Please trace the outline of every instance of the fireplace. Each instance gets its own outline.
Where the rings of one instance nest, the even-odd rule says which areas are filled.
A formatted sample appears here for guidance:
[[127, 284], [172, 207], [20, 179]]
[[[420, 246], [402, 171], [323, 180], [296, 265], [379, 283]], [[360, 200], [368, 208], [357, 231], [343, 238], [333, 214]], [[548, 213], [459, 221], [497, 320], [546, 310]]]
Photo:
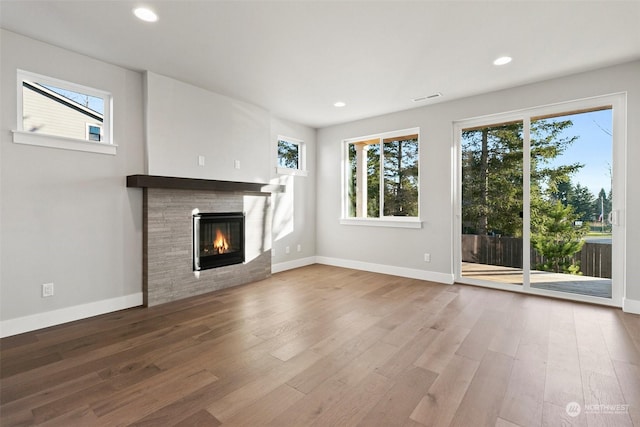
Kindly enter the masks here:
[[236, 264], [242, 264], [245, 260], [244, 223], [244, 214], [240, 212], [231, 212], [229, 213], [199, 213], [193, 215], [193, 271], [199, 271]]

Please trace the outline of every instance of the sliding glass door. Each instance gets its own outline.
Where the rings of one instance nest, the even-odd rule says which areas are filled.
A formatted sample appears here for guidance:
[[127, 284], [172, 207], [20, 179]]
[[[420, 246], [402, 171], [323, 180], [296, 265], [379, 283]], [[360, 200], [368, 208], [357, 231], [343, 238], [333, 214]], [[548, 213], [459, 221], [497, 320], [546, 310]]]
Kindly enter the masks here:
[[530, 177], [531, 187], [530, 192], [531, 208], [530, 241], [531, 265], [530, 283], [533, 288], [605, 298], [612, 298], [612, 247], [613, 243], [612, 224], [613, 189], [612, 184], [613, 147], [611, 106], [605, 106], [600, 109], [588, 111], [533, 118], [531, 122], [532, 135], [530, 152], [531, 172]]
[[463, 129], [461, 133], [462, 197], [462, 234], [461, 241], [462, 259], [461, 274], [466, 277], [511, 285], [523, 285], [523, 247], [522, 243], [523, 227], [523, 142], [522, 137], [523, 125], [522, 121], [510, 122]]
[[464, 121], [456, 124], [458, 173], [458, 190], [456, 260], [456, 278], [459, 282], [617, 305], [621, 304], [624, 229], [620, 214], [624, 209], [624, 96], [619, 95], [535, 109], [529, 111]]

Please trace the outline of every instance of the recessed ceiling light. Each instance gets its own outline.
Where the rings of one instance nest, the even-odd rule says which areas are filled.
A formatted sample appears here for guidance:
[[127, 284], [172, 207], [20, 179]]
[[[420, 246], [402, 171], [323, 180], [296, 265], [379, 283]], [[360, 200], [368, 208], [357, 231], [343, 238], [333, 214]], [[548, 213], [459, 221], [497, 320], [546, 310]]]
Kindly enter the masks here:
[[493, 64], [498, 66], [507, 64], [511, 62], [512, 60], [512, 58], [508, 56], [502, 56], [493, 61]]
[[346, 105], [346, 103], [342, 101], [338, 101], [334, 103], [334, 106], [337, 107], [345, 107]]
[[134, 8], [133, 14], [137, 17], [142, 20], [148, 22], [155, 22], [159, 19], [156, 13], [149, 9], [144, 7], [140, 7], [135, 9]]

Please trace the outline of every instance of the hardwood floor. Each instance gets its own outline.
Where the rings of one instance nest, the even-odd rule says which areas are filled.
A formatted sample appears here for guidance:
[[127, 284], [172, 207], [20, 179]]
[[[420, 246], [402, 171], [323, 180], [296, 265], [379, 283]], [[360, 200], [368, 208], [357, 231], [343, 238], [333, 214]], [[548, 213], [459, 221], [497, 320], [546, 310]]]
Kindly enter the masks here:
[[[467, 286], [453, 286], [327, 266], [315, 265], [273, 275], [264, 281], [151, 308], [135, 308], [0, 340], [0, 425], [5, 426], [30, 425], [145, 426], [559, 426], [640, 426], [640, 316], [624, 314], [622, 310]], [[580, 413], [566, 411], [571, 401], [579, 405]]]

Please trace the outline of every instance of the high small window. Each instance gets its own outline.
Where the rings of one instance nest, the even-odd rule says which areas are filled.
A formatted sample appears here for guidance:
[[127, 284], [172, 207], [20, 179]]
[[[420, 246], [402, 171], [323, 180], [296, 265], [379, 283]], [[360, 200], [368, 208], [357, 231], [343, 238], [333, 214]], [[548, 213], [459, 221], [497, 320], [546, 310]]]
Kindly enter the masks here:
[[111, 154], [115, 154], [115, 148], [111, 140], [111, 96], [108, 92], [21, 70], [18, 70], [17, 76], [18, 84], [18, 111], [21, 113], [18, 118], [17, 128], [14, 132], [14, 142], [34, 145]]
[[367, 137], [345, 140], [346, 151], [345, 210], [345, 218], [387, 218], [396, 217], [419, 218], [419, 128], [374, 135]]
[[277, 171], [279, 174], [300, 175], [305, 176], [307, 175], [305, 160], [305, 145], [303, 141], [288, 137], [280, 136], [279, 135], [277, 143]]

